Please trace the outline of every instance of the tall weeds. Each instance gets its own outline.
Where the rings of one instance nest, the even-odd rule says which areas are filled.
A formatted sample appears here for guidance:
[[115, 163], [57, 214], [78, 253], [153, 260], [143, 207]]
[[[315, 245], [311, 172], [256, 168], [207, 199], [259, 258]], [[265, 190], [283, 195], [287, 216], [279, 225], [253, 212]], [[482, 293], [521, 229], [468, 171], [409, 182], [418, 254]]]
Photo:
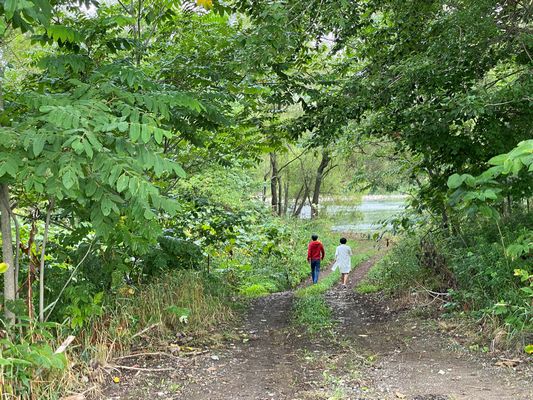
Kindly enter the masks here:
[[[136, 291], [127, 292], [108, 303], [102, 316], [95, 317], [82, 328], [74, 332], [76, 338], [64, 354], [55, 356], [53, 352], [70, 331], [58, 324], [53, 324], [54, 330], [53, 334], [48, 330], [53, 326], [19, 326], [0, 341], [0, 356], [5, 360], [14, 360], [13, 365], [0, 365], [2, 373], [1, 399], [15, 399], [26, 400], [59, 398], [59, 394], [79, 389], [80, 382], [101, 379], [102, 373], [115, 357], [128, 352], [135, 346], [158, 348], [162, 343], [189, 336], [202, 340], [208, 340], [212, 330], [230, 322], [236, 318], [236, 313], [230, 299], [231, 291], [219, 280], [194, 271], [181, 270], [169, 273], [154, 280]], [[24, 331], [25, 335], [21, 336], [19, 331]]]

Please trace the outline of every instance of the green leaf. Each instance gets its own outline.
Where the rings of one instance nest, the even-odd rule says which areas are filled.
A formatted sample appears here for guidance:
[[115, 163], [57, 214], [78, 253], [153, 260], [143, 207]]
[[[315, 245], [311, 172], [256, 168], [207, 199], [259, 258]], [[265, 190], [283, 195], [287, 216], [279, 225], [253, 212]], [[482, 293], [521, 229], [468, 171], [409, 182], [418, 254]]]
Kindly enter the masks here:
[[488, 199], [495, 200], [497, 199], [497, 195], [493, 189], [486, 189], [484, 192], [485, 197]]
[[524, 351], [528, 354], [533, 354], [533, 344], [529, 344], [524, 347]]
[[488, 162], [489, 164], [494, 165], [503, 165], [506, 160], [507, 160], [508, 156], [507, 154], [501, 154], [491, 158]]
[[14, 13], [17, 8], [17, 1], [19, 0], [5, 0], [4, 5], [4, 10], [7, 20], [9, 20], [13, 17]]
[[137, 141], [139, 137], [141, 132], [140, 129], [140, 124], [135, 122], [131, 122], [130, 125], [129, 136], [132, 141], [135, 142]]
[[68, 190], [72, 188], [75, 184], [77, 179], [75, 174], [73, 170], [71, 169], [67, 169], [64, 173], [62, 177], [62, 182], [64, 187]]
[[51, 38], [57, 41], [68, 42], [76, 43], [81, 41], [81, 37], [79, 33], [72, 28], [67, 26], [61, 25], [50, 25], [47, 29], [47, 35]]
[[512, 174], [517, 175], [520, 171], [524, 165], [520, 159], [515, 159], [513, 162], [512, 169], [511, 167]]
[[480, 213], [484, 216], [488, 218], [492, 218], [494, 217], [493, 208], [484, 204], [479, 207], [479, 209]]
[[80, 154], [84, 152], [84, 147], [81, 141], [81, 139], [77, 138], [72, 142], [71, 146], [75, 153], [79, 155]]
[[117, 125], [117, 129], [121, 132], [126, 132], [128, 129], [128, 123], [124, 121], [123, 122], [119, 122]]
[[12, 362], [8, 359], [0, 357], [0, 366], [11, 366], [12, 364]]
[[97, 185], [95, 181], [90, 179], [85, 188], [86, 195], [89, 197], [92, 197], [95, 193], [97, 189]]
[[17, 364], [21, 365], [30, 366], [33, 364], [31, 362], [23, 359], [15, 358], [10, 358], [12, 357], [6, 359], [10, 362], [12, 363], [10, 364]]
[[464, 182], [467, 186], [472, 187], [474, 187], [476, 184], [476, 180], [472, 175], [468, 174], [464, 174], [463, 176]]
[[159, 128], [155, 128], [154, 131], [154, 140], [155, 140], [157, 144], [161, 144], [163, 139], [163, 130]]
[[165, 167], [163, 159], [159, 157], [157, 157], [155, 158], [154, 167], [154, 171], [157, 177], [160, 177], [165, 171]]
[[174, 171], [178, 176], [182, 178], [186, 178], [187, 176], [186, 172], [185, 171], [179, 164], [175, 163], [173, 163], [173, 167]]
[[510, 173], [512, 168], [513, 168], [513, 160], [512, 160], [508, 158], [504, 161], [503, 166], [503, 172], [504, 174], [508, 174]]
[[91, 132], [87, 132], [86, 134], [86, 138], [87, 138], [94, 149], [94, 150], [98, 152], [102, 150], [102, 145], [99, 141], [97, 137]]
[[103, 215], [105, 216], [109, 216], [113, 207], [113, 203], [110, 199], [109, 197], [105, 197], [102, 199], [101, 206], [101, 210]]
[[116, 181], [122, 172], [123, 170], [121, 166], [120, 165], [116, 165], [112, 168], [111, 173], [108, 179], [108, 182], [110, 186], [114, 186]]
[[448, 179], [447, 184], [450, 189], [456, 189], [461, 186], [464, 181], [464, 176], [457, 174], [452, 174]]
[[91, 145], [88, 140], [83, 140], [82, 144], [86, 154], [91, 160], [93, 157], [93, 150]]
[[139, 184], [138, 186], [137, 178], [133, 176], [129, 179], [128, 189], [131, 194], [136, 194], [138, 190]]
[[8, 157], [4, 162], [3, 164], [0, 164], [0, 177], [4, 175], [6, 173], [10, 175], [11, 177], [15, 178], [17, 174], [18, 170], [19, 163], [18, 162], [15, 158], [11, 157], [8, 156]]
[[45, 137], [41, 135], [39, 135], [34, 137], [32, 146], [34, 155], [37, 156], [43, 151], [45, 143]]
[[5, 18], [0, 17], [0, 36], [1, 38], [4, 34], [7, 27], [7, 25], [4, 19]]
[[148, 208], [146, 208], [144, 212], [144, 218], [148, 220], [153, 220], [155, 218], [155, 214]]
[[142, 124], [141, 127], [141, 138], [142, 142], [146, 144], [147, 143], [150, 141], [151, 134], [150, 130], [151, 132], [150, 126], [146, 124]]
[[124, 174], [123, 174], [118, 178], [116, 187], [118, 192], [120, 193], [122, 192], [128, 187], [129, 179], [128, 175]]

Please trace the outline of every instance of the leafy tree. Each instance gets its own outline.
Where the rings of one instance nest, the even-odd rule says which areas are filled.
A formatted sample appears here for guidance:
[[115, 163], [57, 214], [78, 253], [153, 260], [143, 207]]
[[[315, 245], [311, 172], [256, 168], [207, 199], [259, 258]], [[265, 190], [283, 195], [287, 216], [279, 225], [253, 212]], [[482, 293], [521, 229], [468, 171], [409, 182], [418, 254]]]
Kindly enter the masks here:
[[[392, 1], [357, 3], [349, 12], [341, 13], [344, 1], [337, 4], [309, 2], [309, 10], [294, 18], [288, 26], [290, 32], [300, 32], [304, 25], [309, 30], [308, 41], [328, 42], [324, 35], [331, 33], [330, 56], [339, 58], [332, 69], [321, 69], [306, 80], [314, 86], [292, 85], [292, 95], [302, 99], [304, 113], [291, 128], [295, 135], [311, 132], [321, 144], [336, 142], [337, 138], [349, 137], [356, 145], [361, 137], [345, 127], [356, 125], [364, 126], [364, 133], [379, 140], [392, 142], [400, 154], [413, 154], [413, 174], [422, 184], [418, 196], [423, 207], [445, 215], [445, 185], [447, 177], [455, 170], [478, 172], [484, 167], [484, 160], [510, 149], [520, 141], [530, 137], [532, 73], [531, 26], [528, 6], [520, 2], [478, 1], [414, 1], [402, 2]], [[328, 18], [319, 15], [312, 17], [320, 6], [328, 10]], [[254, 2], [266, 9], [275, 8], [263, 2]], [[261, 11], [254, 15], [258, 24], [262, 22]]]
[[[15, 271], [11, 245], [9, 221], [13, 207], [23, 207], [26, 199], [36, 205], [44, 201], [48, 204], [44, 237], [41, 245], [40, 280], [41, 285], [40, 318], [44, 318], [44, 258], [47, 232], [53, 213], [80, 223], [85, 220], [97, 235], [117, 243], [124, 243], [135, 251], [157, 238], [160, 229], [156, 218], [158, 214], [173, 215], [178, 207], [176, 200], [161, 194], [162, 182], [169, 178], [186, 176], [173, 154], [165, 153], [162, 145], [176, 134], [178, 125], [188, 118], [203, 115], [207, 107], [199, 101], [169, 85], [153, 79], [141, 68], [142, 49], [138, 32], [131, 28], [134, 21], [120, 15], [118, 7], [100, 7], [96, 16], [86, 16], [75, 7], [65, 12], [58, 7], [54, 24], [35, 28], [41, 33], [34, 38], [42, 43], [57, 43], [52, 52], [38, 60], [40, 70], [27, 79], [24, 86], [6, 94], [0, 149], [0, 178], [2, 182], [3, 252], [5, 261], [11, 267], [5, 275], [5, 301], [15, 299]], [[144, 22], [150, 18], [146, 13], [140, 13]]]

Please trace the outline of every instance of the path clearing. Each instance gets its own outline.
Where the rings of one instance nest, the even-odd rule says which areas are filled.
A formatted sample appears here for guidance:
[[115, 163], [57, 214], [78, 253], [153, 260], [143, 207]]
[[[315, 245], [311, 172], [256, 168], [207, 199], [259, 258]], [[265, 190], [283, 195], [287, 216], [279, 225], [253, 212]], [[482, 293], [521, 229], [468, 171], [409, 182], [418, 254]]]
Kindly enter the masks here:
[[227, 346], [192, 358], [159, 357], [136, 360], [134, 364], [141, 368], [169, 368], [160, 372], [143, 371], [125, 374], [120, 384], [110, 387], [101, 398], [121, 400], [130, 399], [236, 400], [297, 400], [344, 399], [348, 400], [401, 399], [424, 400], [533, 400], [533, 373], [531, 367], [524, 367], [520, 371], [494, 366], [495, 361], [488, 356], [476, 356], [462, 350], [447, 336], [441, 334], [427, 322], [406, 312], [395, 311], [374, 296], [356, 294], [352, 289], [366, 274], [374, 262], [372, 258], [352, 273], [350, 288], [333, 287], [325, 296], [339, 322], [334, 335], [317, 335], [310, 337], [291, 326], [293, 292], [277, 293], [255, 300], [242, 327], [237, 332], [239, 340], [229, 341]]

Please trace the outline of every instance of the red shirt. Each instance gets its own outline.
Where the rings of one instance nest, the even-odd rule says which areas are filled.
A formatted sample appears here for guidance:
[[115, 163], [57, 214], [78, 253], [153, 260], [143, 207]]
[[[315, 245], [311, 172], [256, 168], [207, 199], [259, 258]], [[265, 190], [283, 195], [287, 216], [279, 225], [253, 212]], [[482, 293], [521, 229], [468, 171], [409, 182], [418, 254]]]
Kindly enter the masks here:
[[323, 260], [325, 256], [325, 250], [321, 242], [319, 241], [312, 241], [309, 243], [308, 250], [308, 254], [307, 259], [308, 261], [313, 260]]

